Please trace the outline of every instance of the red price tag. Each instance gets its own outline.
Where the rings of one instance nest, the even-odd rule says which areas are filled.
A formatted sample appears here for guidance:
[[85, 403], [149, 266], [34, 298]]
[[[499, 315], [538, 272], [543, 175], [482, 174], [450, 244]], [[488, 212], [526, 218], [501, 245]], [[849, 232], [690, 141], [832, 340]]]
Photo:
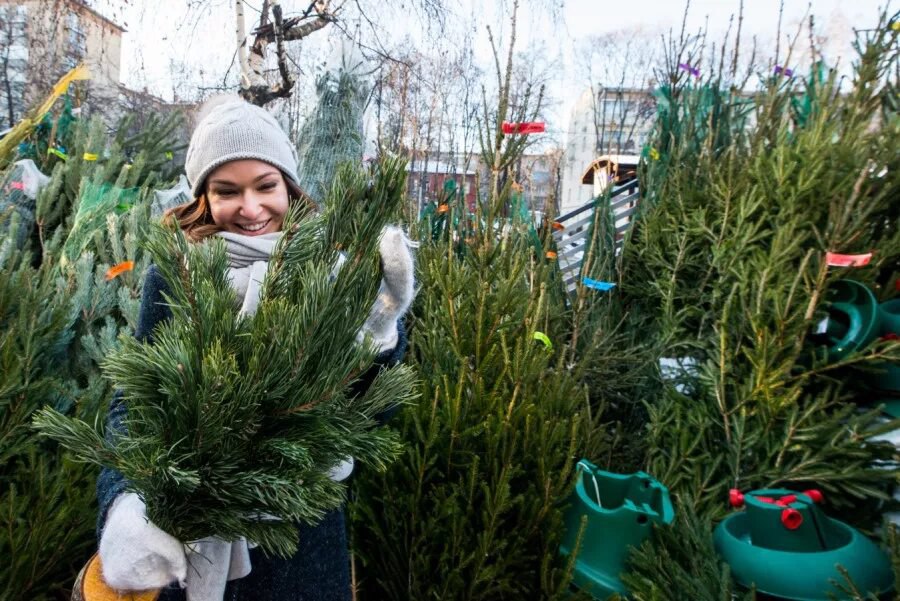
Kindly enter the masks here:
[[502, 132], [505, 134], [526, 134], [541, 133], [545, 131], [545, 123], [541, 122], [523, 122], [519, 123], [513, 122], [502, 122]]
[[858, 267], [868, 265], [871, 260], [873, 253], [850, 255], [827, 252], [826, 255], [826, 261], [829, 266], [836, 267]]

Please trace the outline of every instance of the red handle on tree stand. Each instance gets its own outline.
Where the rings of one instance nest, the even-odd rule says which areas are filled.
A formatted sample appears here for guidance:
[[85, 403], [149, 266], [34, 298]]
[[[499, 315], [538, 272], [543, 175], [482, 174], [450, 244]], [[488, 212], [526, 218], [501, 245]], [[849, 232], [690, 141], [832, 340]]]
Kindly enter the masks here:
[[787, 507], [781, 512], [781, 522], [786, 529], [795, 530], [801, 526], [803, 522], [803, 516], [799, 511], [793, 508]]

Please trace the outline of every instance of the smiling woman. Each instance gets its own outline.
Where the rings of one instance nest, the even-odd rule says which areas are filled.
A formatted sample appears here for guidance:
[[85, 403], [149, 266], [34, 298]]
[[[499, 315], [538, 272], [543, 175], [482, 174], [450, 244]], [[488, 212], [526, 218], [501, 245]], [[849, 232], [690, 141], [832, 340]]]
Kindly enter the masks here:
[[230, 232], [250, 237], [279, 232], [288, 207], [298, 202], [313, 211], [315, 203], [301, 190], [296, 172], [297, 159], [295, 149], [278, 123], [268, 112], [231, 95], [224, 95], [210, 100], [204, 105], [186, 157], [185, 170], [191, 185], [193, 200], [166, 213], [164, 221], [175, 220], [189, 238], [196, 242], [220, 232]]
[[283, 176], [276, 168], [264, 162], [256, 160], [238, 160], [220, 166], [210, 174], [207, 194], [213, 221], [225, 231], [254, 236], [280, 231], [283, 220], [289, 205], [289, 192]]
[[[161, 588], [159, 601], [350, 601], [349, 557], [344, 515], [339, 496], [313, 520], [296, 524], [295, 550], [281, 557], [245, 540], [207, 528], [211, 535], [195, 540], [180, 540], [176, 521], [155, 523], [149, 519], [147, 506], [178, 502], [178, 494], [162, 495], [164, 500], [142, 497], [121, 471], [104, 465], [98, 481], [99, 519], [99, 554], [103, 581], [115, 590], [134, 591]], [[263, 109], [233, 96], [216, 98], [204, 106], [189, 145], [185, 166], [193, 200], [166, 212], [164, 220], [177, 220], [178, 227], [195, 243], [224, 242], [228, 282], [234, 294], [236, 315], [243, 324], [252, 322], [263, 300], [262, 288], [289, 209], [299, 204], [313, 210], [316, 206], [299, 188], [295, 148], [277, 122]], [[398, 363], [406, 349], [406, 339], [401, 320], [414, 297], [413, 262], [407, 239], [399, 227], [384, 225], [378, 243], [382, 274], [381, 289], [353, 343], [367, 342], [377, 354], [371, 371], [360, 375], [354, 395], [362, 395], [382, 368]], [[136, 338], [152, 345], [157, 327], [174, 319], [170, 303], [173, 289], [156, 264], [145, 275]], [[312, 468], [314, 483], [302, 492], [311, 499], [325, 491], [342, 491], [338, 483], [351, 476], [355, 459], [341, 450], [335, 463], [331, 457]], [[120, 390], [110, 406], [106, 430], [113, 440], [139, 421], [127, 408], [133, 399]], [[376, 423], [388, 417], [393, 408], [371, 416]], [[292, 384], [307, 389], [308, 381], [297, 376]], [[312, 457], [308, 441], [303, 440], [303, 457]], [[191, 389], [201, 402], [210, 392]], [[269, 515], [253, 506], [253, 515]], [[395, 174], [403, 174], [402, 166], [395, 168]], [[397, 183], [395, 198], [403, 187]]]

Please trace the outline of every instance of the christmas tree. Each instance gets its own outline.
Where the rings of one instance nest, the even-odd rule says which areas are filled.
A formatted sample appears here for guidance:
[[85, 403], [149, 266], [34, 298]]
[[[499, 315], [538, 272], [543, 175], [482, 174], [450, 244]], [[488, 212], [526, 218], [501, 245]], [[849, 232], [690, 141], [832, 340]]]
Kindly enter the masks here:
[[362, 73], [363, 60], [350, 42], [340, 42], [333, 52], [328, 70], [316, 80], [316, 106], [313, 114], [309, 115], [298, 135], [298, 171], [302, 188], [317, 202], [322, 202], [337, 172], [338, 166], [345, 162], [356, 163], [363, 159], [363, 114], [368, 96], [369, 90]]
[[532, 121], [541, 104], [541, 91], [529, 90], [516, 108], [510, 104], [511, 48], [496, 110], [484, 106], [483, 156], [493, 168], [489, 196], [480, 199], [471, 218], [462, 195], [450, 198], [436, 221], [427, 218], [420, 226], [423, 237], [417, 257], [420, 289], [410, 325], [412, 336], [408, 361], [422, 381], [422, 400], [394, 418], [408, 449], [383, 475], [364, 471], [357, 477], [352, 514], [353, 549], [359, 564], [359, 594], [362, 599], [442, 599], [567, 598], [571, 566], [558, 559], [563, 509], [559, 502], [568, 495], [580, 456], [598, 456], [605, 445], [600, 413], [590, 406], [580, 375], [585, 363], [569, 351], [565, 303], [555, 291], [556, 265], [534, 249], [530, 220], [511, 210], [513, 184], [509, 171], [525, 147], [524, 135], [503, 136], [503, 120]]
[[[881, 301], [896, 297], [900, 260], [898, 193], [897, 34], [886, 14], [876, 29], [861, 34], [851, 85], [842, 90], [837, 74], [816, 64], [809, 78], [790, 78], [777, 71], [761, 92], [746, 96], [730, 85], [726, 70], [713, 68], [701, 82], [677, 67], [688, 60], [675, 48], [670, 54], [668, 84], [659, 90], [658, 122], [642, 167], [639, 215], [619, 257], [601, 242], [609, 239], [609, 219], [598, 219], [601, 245], [592, 275], [619, 283], [607, 317], [597, 316], [593, 326], [602, 327], [618, 319], [642, 338], [618, 352], [641, 352], [653, 359], [637, 370], [631, 397], [641, 401], [630, 434], [641, 439], [638, 464], [670, 488], [681, 519], [633, 558], [633, 574], [624, 578], [637, 599], [680, 598], [728, 598], [739, 592], [713, 549], [711, 527], [728, 512], [729, 489], [814, 488], [823, 491], [828, 512], [872, 533], [898, 481], [896, 448], [871, 438], [899, 426], [881, 417], [879, 405], [885, 394], [871, 390], [869, 374], [887, 362], [900, 362], [900, 343], [877, 339], [839, 358], [829, 353], [817, 335], [834, 294], [848, 279], [862, 283]], [[835, 267], [833, 255], [871, 255], [871, 263], [857, 267]], [[661, 358], [666, 368], [654, 369]]]
[[[176, 117], [155, 124], [135, 139], [109, 138], [98, 121], [87, 122], [74, 115], [70, 96], [49, 97], [44, 114], [15, 129], [16, 145], [3, 146], [0, 197], [4, 206], [0, 238], [3, 339], [0, 344], [4, 365], [0, 384], [0, 467], [1, 553], [9, 559], [0, 570], [0, 599], [59, 599], [95, 547], [95, 469], [74, 462], [57, 444], [39, 438], [31, 426], [32, 415], [45, 406], [93, 422], [104, 411], [111, 393], [110, 385], [100, 377], [99, 362], [118, 346], [118, 334], [128, 332], [135, 325], [139, 293], [139, 276], [126, 268], [146, 265], [141, 247], [149, 211], [147, 200], [153, 184], [164, 181], [158, 170], [171, 163], [163, 151], [149, 160], [162, 147], [177, 148], [172, 137]], [[108, 203], [114, 197], [118, 208], [93, 220], [90, 229], [77, 217], [82, 208]], [[31, 174], [19, 162], [27, 159]]]

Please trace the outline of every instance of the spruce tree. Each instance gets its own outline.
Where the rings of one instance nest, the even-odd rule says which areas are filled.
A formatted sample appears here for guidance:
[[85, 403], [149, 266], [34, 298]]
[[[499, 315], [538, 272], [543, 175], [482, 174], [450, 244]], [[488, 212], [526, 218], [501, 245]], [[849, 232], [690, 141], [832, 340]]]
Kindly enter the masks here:
[[422, 382], [422, 400], [393, 419], [407, 447], [401, 458], [382, 475], [364, 471], [357, 476], [352, 514], [352, 545], [357, 562], [358, 588], [361, 599], [440, 599], [444, 600], [559, 599], [567, 597], [571, 568], [558, 558], [564, 501], [573, 482], [576, 462], [583, 456], [597, 457], [604, 445], [600, 414], [592, 412], [581, 378], [582, 362], [572, 357], [566, 344], [568, 323], [562, 298], [553, 292], [556, 265], [534, 249], [530, 220], [509, 211], [513, 181], [507, 173], [525, 147], [524, 136], [503, 137], [501, 122], [532, 120], [540, 105], [541, 92], [524, 94], [525, 102], [513, 109], [508, 103], [512, 54], [510, 49], [497, 110], [484, 106], [483, 154], [493, 170], [489, 196], [481, 198], [470, 220], [463, 198], [451, 200], [437, 222], [427, 219], [419, 226], [423, 236], [417, 258], [420, 289], [410, 322], [411, 340], [408, 360]]
[[[0, 526], [0, 554], [9, 559], [0, 568], [0, 599], [60, 599], [95, 547], [95, 468], [74, 462], [54, 441], [40, 440], [30, 424], [33, 414], [46, 406], [92, 423], [103, 415], [111, 393], [111, 385], [100, 377], [99, 363], [118, 346], [118, 334], [131, 332], [136, 322], [140, 291], [140, 272], [147, 263], [141, 247], [148, 221], [150, 187], [164, 180], [156, 169], [171, 162], [160, 149], [178, 147], [172, 136], [177, 118], [154, 124], [138, 139], [111, 138], [99, 122], [86, 122], [73, 116], [67, 97], [38, 124], [18, 130], [23, 141], [0, 160], [9, 166], [0, 175], [0, 182], [21, 182], [21, 174], [11, 163], [26, 156], [52, 175], [33, 200], [9, 184], [0, 191], [4, 205], [0, 238], [0, 320], [3, 326], [0, 354], [4, 363], [0, 378]], [[93, 219], [87, 228], [78, 220], [79, 207], [109, 204], [108, 199], [125, 195], [131, 201]], [[128, 265], [129, 260], [136, 267], [113, 278], [107, 276], [112, 265]], [[65, 159], [45, 151], [50, 146], [66, 149]]]
[[340, 65], [319, 77], [316, 82], [316, 108], [306, 120], [298, 135], [298, 171], [302, 188], [318, 203], [322, 202], [337, 172], [338, 166], [345, 162], [356, 163], [363, 158], [363, 115], [369, 91], [364, 79], [359, 72], [361, 60], [343, 46]]
[[[669, 84], [661, 89], [658, 120], [641, 173], [642, 196], [639, 212], [620, 257], [607, 252], [596, 264], [597, 274], [619, 283], [608, 313], [642, 335], [640, 343], [621, 351], [642, 349], [654, 359], [676, 358], [684, 368], [676, 381], [657, 369], [644, 369], [634, 388], [634, 398], [643, 400], [644, 422], [637, 421], [631, 435], [642, 438], [642, 467], [670, 488], [681, 520], [633, 558], [629, 584], [636, 599], [727, 598], [737, 591], [712, 549], [710, 529], [728, 511], [728, 491], [778, 487], [823, 490], [827, 512], [871, 533], [898, 480], [895, 447], [870, 438], [899, 424], [881, 419], [877, 394], [866, 385], [867, 373], [886, 361], [900, 362], [900, 342], [881, 339], [836, 361], [826, 359], [814, 332], [827, 311], [830, 290], [844, 278], [863, 282], [882, 301], [896, 296], [900, 259], [898, 192], [897, 35], [885, 14], [876, 30], [861, 33], [852, 84], [842, 91], [837, 74], [815, 67], [809, 78], [770, 77], [764, 90], [744, 97], [726, 69], [704, 69], [708, 79], [694, 82], [676, 67], [685, 60], [677, 51], [669, 53]], [[870, 264], [861, 268], [829, 267], [825, 253], [874, 253]]]

